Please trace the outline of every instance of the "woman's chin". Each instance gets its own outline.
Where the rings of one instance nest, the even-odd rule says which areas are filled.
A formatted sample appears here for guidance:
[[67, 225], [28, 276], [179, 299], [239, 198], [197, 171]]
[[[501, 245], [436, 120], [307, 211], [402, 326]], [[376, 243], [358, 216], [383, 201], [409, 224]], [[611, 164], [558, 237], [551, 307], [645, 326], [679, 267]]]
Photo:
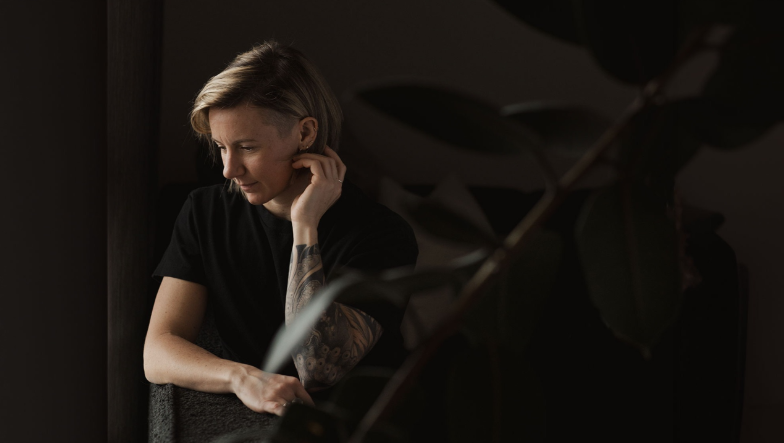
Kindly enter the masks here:
[[267, 202], [268, 201], [263, 198], [263, 196], [257, 193], [245, 193], [245, 197], [248, 202], [253, 205], [261, 205]]

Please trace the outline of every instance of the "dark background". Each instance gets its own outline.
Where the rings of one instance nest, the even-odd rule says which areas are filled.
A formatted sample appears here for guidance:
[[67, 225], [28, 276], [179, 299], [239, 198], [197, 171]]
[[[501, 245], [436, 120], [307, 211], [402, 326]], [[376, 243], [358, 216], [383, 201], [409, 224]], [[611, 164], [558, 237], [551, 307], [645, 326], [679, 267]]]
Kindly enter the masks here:
[[[487, 0], [365, 2], [357, 1], [322, 2], [192, 1], [92, 1], [86, 0], [0, 5], [2, 102], [0, 113], [4, 146], [2, 237], [0, 268], [0, 363], [0, 439], [7, 441], [107, 441], [135, 441], [147, 431], [127, 424], [134, 411], [144, 411], [143, 380], [132, 386], [120, 382], [141, 375], [141, 358], [120, 359], [117, 349], [141, 349], [149, 295], [150, 251], [155, 239], [149, 224], [154, 217], [157, 188], [198, 181], [201, 155], [188, 127], [189, 103], [203, 83], [253, 43], [272, 38], [295, 45], [315, 62], [341, 99], [357, 84], [399, 78], [434, 83], [471, 93], [499, 106], [533, 100], [559, 100], [590, 106], [616, 118], [631, 101], [637, 91], [609, 80], [584, 51], [533, 31]], [[747, 148], [729, 153], [704, 149], [683, 172], [679, 182], [686, 202], [723, 213], [727, 221], [719, 231], [749, 270], [750, 291], [745, 395], [742, 442], [784, 441], [780, 419], [784, 410], [784, 305], [780, 292], [784, 284], [784, 246], [781, 166], [784, 162], [784, 131], [780, 125]], [[347, 121], [359, 141], [391, 177], [403, 183], [435, 183], [450, 172], [457, 172], [467, 184], [508, 186], [530, 191], [541, 186], [539, 175], [524, 157], [501, 161], [454, 152], [352, 101], [344, 104]], [[705, 54], [674, 79], [673, 95], [695, 91], [716, 60]]]

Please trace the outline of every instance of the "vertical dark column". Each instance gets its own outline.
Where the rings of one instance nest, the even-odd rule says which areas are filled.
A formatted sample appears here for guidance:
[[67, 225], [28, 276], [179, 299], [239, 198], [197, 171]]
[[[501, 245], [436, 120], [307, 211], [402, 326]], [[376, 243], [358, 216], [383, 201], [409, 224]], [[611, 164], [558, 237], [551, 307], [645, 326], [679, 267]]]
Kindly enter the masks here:
[[109, 339], [108, 372], [108, 408], [109, 442], [137, 442], [146, 440], [148, 385], [144, 377], [142, 353], [149, 311], [148, 300], [152, 269], [151, 256], [153, 244], [153, 193], [156, 180], [155, 160], [158, 137], [161, 26], [162, 3], [154, 0], [109, 0], [107, 4], [108, 44], [108, 187], [108, 335]]
[[0, 83], [3, 92], [0, 101], [0, 150], [2, 169], [0, 176], [0, 410], [0, 442], [105, 442], [107, 429], [106, 400], [106, 326], [106, 2], [93, 0], [74, 2], [45, 0], [37, 2], [0, 2]]

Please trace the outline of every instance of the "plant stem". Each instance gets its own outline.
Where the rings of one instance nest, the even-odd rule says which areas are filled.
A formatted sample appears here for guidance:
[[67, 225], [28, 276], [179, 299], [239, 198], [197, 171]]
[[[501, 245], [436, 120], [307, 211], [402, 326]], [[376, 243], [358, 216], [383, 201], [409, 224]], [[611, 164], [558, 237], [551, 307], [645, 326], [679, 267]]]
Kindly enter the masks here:
[[574, 187], [600, 160], [602, 156], [625, 129], [634, 115], [646, 106], [664, 87], [676, 72], [690, 57], [703, 48], [703, 42], [711, 27], [702, 26], [694, 30], [680, 51], [665, 71], [649, 82], [620, 118], [611, 126], [561, 179], [556, 186], [549, 186], [542, 197], [508, 236], [503, 243], [483, 264], [463, 288], [451, 311], [432, 335], [413, 352], [389, 381], [380, 395], [359, 424], [348, 443], [359, 443], [376, 422], [388, 415], [411, 387], [422, 368], [444, 340], [459, 330], [465, 315], [495, 281], [521, 253], [523, 247], [560, 206]]

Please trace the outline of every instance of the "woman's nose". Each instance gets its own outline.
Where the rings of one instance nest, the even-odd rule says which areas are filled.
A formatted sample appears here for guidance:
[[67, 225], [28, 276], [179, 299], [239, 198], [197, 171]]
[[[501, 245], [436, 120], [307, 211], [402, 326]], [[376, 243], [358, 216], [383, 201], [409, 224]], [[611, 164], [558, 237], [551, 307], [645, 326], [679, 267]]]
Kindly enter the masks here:
[[223, 173], [224, 177], [228, 179], [232, 179], [243, 174], [243, 167], [241, 163], [241, 159], [237, 156], [232, 154], [232, 153], [228, 151], [222, 155], [223, 165], [224, 163]]

